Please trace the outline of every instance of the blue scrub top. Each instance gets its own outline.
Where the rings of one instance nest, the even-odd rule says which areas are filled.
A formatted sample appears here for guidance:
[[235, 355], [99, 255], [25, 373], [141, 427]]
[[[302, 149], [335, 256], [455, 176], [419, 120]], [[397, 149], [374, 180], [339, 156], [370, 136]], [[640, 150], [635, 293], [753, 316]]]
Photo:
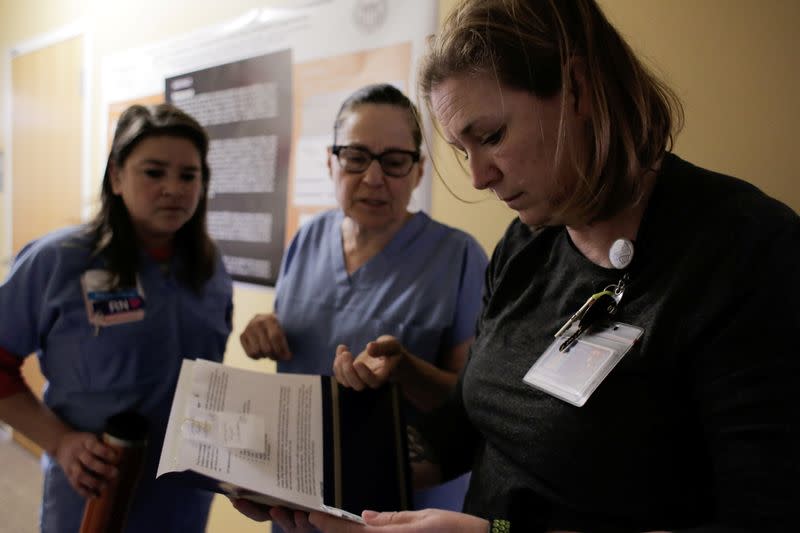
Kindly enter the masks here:
[[[354, 354], [360, 353], [369, 342], [384, 334], [396, 336], [410, 352], [435, 365], [440, 366], [439, 356], [473, 336], [479, 311], [487, 257], [480, 245], [468, 234], [435, 221], [423, 212], [414, 213], [383, 250], [351, 275], [346, 270], [341, 233], [343, 212], [337, 209], [317, 216], [299, 230], [284, 257], [277, 285], [275, 309], [293, 355], [292, 360], [278, 363], [278, 371], [330, 375], [337, 345], [346, 343]], [[461, 509], [467, 481], [461, 479], [446, 488], [415, 494], [415, 506]], [[406, 410], [410, 422], [417, 416], [415, 411], [409, 404]]]
[[[109, 416], [121, 411], [133, 409], [147, 417], [151, 425], [145, 465], [129, 518], [127, 532], [152, 532], [166, 526], [172, 531], [203, 531], [211, 498], [209, 493], [171, 485], [154, 479], [167, 420], [182, 358], [202, 358], [222, 362], [227, 339], [231, 330], [232, 283], [219, 257], [213, 275], [199, 294], [179, 283], [168, 272], [175, 272], [176, 258], [167, 270], [143, 253], [140, 258], [139, 281], [145, 297], [145, 316], [142, 320], [95, 329], [89, 322], [80, 281], [84, 271], [104, 268], [103, 258], [92, 258], [86, 229], [82, 227], [58, 231], [28, 245], [19, 253], [6, 281], [0, 287], [0, 346], [21, 358], [35, 351], [47, 382], [44, 403], [69, 425], [80, 431], [100, 432]], [[78, 531], [85, 502], [69, 485], [61, 469], [51, 457], [43, 457], [44, 491], [42, 510], [42, 532]]]
[[468, 234], [434, 221], [423, 212], [415, 213], [383, 250], [352, 274], [347, 273], [341, 241], [342, 210], [334, 210], [320, 215], [301, 228], [285, 254], [277, 284], [275, 309], [294, 356], [292, 360], [278, 363], [279, 371], [330, 375], [337, 344], [346, 343], [354, 354], [360, 353], [368, 343], [383, 334], [395, 335], [409, 351], [436, 366], [440, 354], [474, 336], [477, 317], [481, 306], [481, 295], [487, 258], [479, 244]]

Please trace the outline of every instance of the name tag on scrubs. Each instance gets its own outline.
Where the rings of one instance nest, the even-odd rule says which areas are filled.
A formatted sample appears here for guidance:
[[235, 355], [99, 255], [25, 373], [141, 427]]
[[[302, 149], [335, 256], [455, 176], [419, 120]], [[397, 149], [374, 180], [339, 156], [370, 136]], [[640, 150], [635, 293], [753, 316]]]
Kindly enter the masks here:
[[580, 336], [574, 344], [564, 351], [560, 350], [561, 345], [578, 327], [574, 326], [556, 339], [533, 365], [523, 378], [524, 382], [578, 407], [584, 405], [591, 395], [616, 365], [642, 335], [643, 328], [621, 323], [611, 323], [598, 326]]
[[98, 269], [86, 271], [81, 278], [81, 284], [89, 322], [96, 327], [101, 327], [143, 320], [145, 312], [145, 302], [144, 293], [138, 281], [135, 287], [120, 287], [111, 289], [112, 276], [110, 272]]

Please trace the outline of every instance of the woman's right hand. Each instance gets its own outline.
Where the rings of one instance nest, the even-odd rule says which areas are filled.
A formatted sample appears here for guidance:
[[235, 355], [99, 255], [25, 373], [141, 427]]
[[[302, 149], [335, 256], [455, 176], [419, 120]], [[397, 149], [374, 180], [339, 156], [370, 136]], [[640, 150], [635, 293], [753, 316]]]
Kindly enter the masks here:
[[276, 315], [272, 313], [258, 314], [251, 319], [240, 337], [241, 344], [246, 354], [252, 359], [268, 358], [281, 361], [289, 360], [292, 356], [285, 335]]
[[365, 526], [331, 516], [321, 512], [312, 512], [309, 517], [310, 523], [325, 533], [434, 533], [444, 531], [455, 531], [463, 533], [484, 533], [488, 530], [489, 522], [481, 518], [461, 513], [436, 509], [427, 509], [419, 511], [385, 512], [363, 511], [362, 516]]
[[54, 451], [53, 456], [64, 472], [70, 484], [81, 496], [88, 498], [99, 495], [109, 481], [118, 475], [116, 463], [119, 459], [117, 452], [111, 447], [105, 444], [94, 434], [85, 432], [69, 431], [61, 436]]
[[229, 499], [236, 510], [245, 516], [255, 521], [262, 522], [270, 520], [270, 516], [271, 506], [254, 502], [250, 500], [233, 496], [229, 496]]
[[229, 497], [235, 509], [244, 515], [253, 520], [261, 522], [271, 520], [287, 533], [313, 533], [314, 529], [308, 521], [308, 513], [304, 511], [293, 510], [275, 506], [270, 506], [258, 503], [242, 498]]

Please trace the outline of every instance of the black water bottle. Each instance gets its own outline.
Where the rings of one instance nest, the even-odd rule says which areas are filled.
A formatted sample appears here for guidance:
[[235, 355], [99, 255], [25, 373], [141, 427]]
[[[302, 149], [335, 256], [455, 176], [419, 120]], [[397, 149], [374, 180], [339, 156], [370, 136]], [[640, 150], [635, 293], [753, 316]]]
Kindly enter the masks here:
[[116, 450], [118, 455], [118, 475], [109, 481], [99, 496], [89, 499], [85, 507], [80, 533], [119, 533], [123, 531], [132, 497], [141, 471], [145, 453], [147, 437], [147, 420], [140, 414], [133, 412], [123, 412], [108, 419], [102, 438], [103, 442]]

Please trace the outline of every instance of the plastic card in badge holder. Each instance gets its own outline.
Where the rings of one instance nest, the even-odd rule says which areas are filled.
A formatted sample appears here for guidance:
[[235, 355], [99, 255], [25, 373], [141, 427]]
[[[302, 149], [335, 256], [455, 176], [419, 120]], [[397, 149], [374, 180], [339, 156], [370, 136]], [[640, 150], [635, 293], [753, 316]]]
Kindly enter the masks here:
[[613, 323], [596, 327], [583, 335], [568, 349], [562, 352], [559, 348], [566, 338], [573, 333], [576, 327], [572, 328], [556, 339], [533, 365], [523, 378], [525, 383], [579, 407], [585, 404], [589, 397], [643, 333], [642, 328], [622, 323]]
[[145, 300], [144, 293], [137, 275], [136, 286], [132, 287], [115, 287], [113, 275], [105, 270], [93, 269], [85, 271], [81, 278], [81, 285], [89, 322], [96, 327], [102, 327], [138, 321], [143, 320], [145, 312]]

